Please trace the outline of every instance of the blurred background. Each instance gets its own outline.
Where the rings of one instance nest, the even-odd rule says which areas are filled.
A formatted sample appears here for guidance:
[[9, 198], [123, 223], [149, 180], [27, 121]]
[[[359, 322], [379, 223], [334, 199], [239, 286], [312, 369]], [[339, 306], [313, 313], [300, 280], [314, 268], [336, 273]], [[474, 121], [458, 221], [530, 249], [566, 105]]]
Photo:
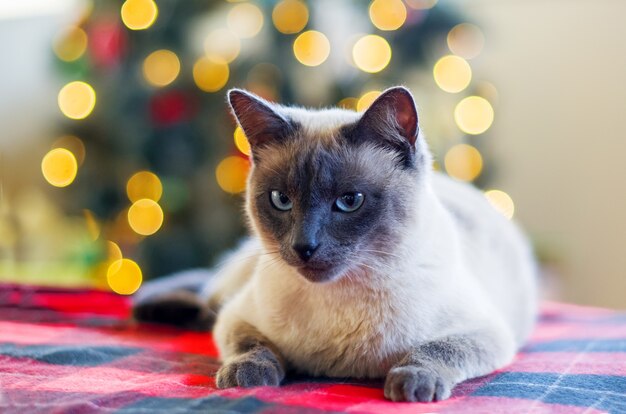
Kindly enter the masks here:
[[90, 286], [130, 295], [145, 281], [177, 270], [210, 265], [245, 234], [241, 199], [249, 164], [245, 137], [230, 115], [225, 104], [225, 91], [231, 87], [244, 87], [270, 100], [316, 107], [338, 105], [362, 112], [383, 88], [403, 83], [414, 92], [420, 112], [420, 122], [435, 156], [435, 167], [459, 180], [475, 183], [499, 212], [521, 224], [528, 231], [541, 261], [545, 298], [626, 309], [626, 205], [623, 118], [626, 101], [625, 2], [614, 0], [526, 1], [475, 0], [471, 2], [446, 0], [278, 0], [240, 1], [210, 0], [24, 0], [0, 4], [0, 282], [59, 286]]

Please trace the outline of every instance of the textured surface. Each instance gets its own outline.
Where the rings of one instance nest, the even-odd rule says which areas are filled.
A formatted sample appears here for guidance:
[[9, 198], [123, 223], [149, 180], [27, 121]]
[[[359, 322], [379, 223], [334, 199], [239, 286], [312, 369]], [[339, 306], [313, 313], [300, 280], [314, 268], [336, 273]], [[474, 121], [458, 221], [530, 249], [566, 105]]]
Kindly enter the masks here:
[[284, 387], [216, 390], [214, 376], [219, 366], [210, 334], [148, 326], [135, 326], [128, 322], [129, 304], [126, 298], [95, 291], [61, 291], [0, 285], [0, 413], [78, 413], [101, 412], [140, 413], [280, 412], [427, 413], [479, 413], [544, 412], [569, 413], [626, 412], [626, 314], [607, 310], [558, 304], [544, 304], [541, 320], [531, 342], [510, 366], [489, 376], [465, 382], [456, 388], [449, 400], [431, 404], [387, 402], [383, 397], [382, 382], [344, 381], [287, 377]]

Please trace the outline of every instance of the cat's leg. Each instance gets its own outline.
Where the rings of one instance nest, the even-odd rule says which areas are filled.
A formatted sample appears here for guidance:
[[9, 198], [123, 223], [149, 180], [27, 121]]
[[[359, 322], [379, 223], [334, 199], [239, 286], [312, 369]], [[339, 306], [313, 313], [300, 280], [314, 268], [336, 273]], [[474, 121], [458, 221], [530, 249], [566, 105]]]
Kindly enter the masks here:
[[278, 386], [285, 376], [286, 367], [284, 360], [274, 345], [253, 326], [243, 321], [238, 321], [230, 324], [225, 335], [224, 345], [221, 353], [229, 356], [217, 373], [216, 382], [218, 388], [266, 386]]
[[385, 398], [395, 401], [416, 401], [425, 402], [445, 400], [449, 397], [454, 386], [467, 379], [487, 374], [505, 365], [511, 361], [515, 353], [516, 349], [512, 334], [506, 329], [483, 329], [456, 335], [452, 335], [421, 344], [414, 349], [394, 367], [389, 372], [386, 378], [384, 389]]

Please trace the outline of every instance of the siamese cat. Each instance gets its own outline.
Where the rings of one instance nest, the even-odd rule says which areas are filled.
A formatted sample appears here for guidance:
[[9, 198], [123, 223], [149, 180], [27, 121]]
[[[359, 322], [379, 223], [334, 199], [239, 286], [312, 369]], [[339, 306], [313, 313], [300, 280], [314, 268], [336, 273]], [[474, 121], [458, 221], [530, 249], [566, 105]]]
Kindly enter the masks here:
[[252, 236], [213, 273], [193, 271], [147, 285], [136, 299], [135, 314], [138, 319], [210, 327], [216, 314], [213, 332], [223, 364], [217, 375], [217, 387], [279, 386], [288, 369], [313, 376], [368, 378], [384, 378], [384, 397], [394, 401], [439, 401], [449, 397], [454, 386], [464, 380], [490, 373], [508, 364], [528, 336], [535, 322], [536, 298], [535, 264], [529, 244], [515, 225], [498, 213], [478, 190], [433, 171], [431, 155], [418, 124], [417, 110], [411, 93], [401, 86], [385, 90], [364, 113], [341, 109], [314, 110], [276, 105], [242, 90], [229, 90], [228, 99], [238, 123], [251, 143], [252, 164], [244, 206]]

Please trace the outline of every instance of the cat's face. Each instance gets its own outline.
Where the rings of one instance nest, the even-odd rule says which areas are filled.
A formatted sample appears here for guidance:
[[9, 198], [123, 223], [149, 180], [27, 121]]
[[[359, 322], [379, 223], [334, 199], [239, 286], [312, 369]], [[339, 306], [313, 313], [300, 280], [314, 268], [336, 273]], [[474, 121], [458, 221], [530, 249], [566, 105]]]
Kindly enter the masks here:
[[307, 111], [273, 106], [241, 92], [231, 92], [230, 99], [239, 121], [251, 142], [254, 164], [249, 181], [247, 203], [249, 218], [268, 251], [278, 253], [286, 265], [296, 268], [301, 275], [313, 282], [329, 281], [344, 275], [378, 267], [394, 255], [393, 247], [401, 233], [404, 220], [411, 214], [418, 170], [414, 143], [402, 135], [417, 136], [417, 117], [410, 119], [408, 132], [396, 121], [389, 119], [389, 105], [397, 104], [395, 98], [383, 103], [382, 112], [362, 115], [346, 111]]

